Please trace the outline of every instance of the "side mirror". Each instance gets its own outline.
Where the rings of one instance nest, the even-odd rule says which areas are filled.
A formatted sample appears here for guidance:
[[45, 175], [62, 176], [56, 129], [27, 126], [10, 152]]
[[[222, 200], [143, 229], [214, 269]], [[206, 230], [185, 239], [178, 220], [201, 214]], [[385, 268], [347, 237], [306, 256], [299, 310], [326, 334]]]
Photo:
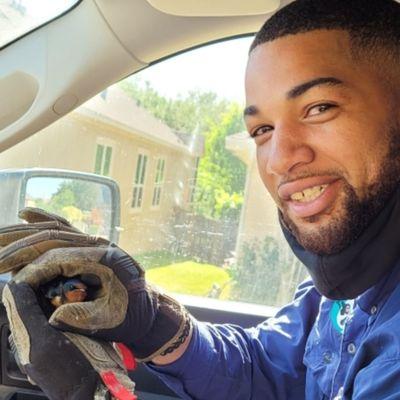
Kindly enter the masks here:
[[88, 234], [104, 237], [114, 242], [118, 242], [120, 217], [120, 194], [118, 184], [112, 179], [102, 176], [72, 171], [49, 169], [35, 169], [0, 170], [0, 226], [4, 226], [19, 223], [18, 212], [23, 207], [37, 207], [63, 216], [79, 229]]

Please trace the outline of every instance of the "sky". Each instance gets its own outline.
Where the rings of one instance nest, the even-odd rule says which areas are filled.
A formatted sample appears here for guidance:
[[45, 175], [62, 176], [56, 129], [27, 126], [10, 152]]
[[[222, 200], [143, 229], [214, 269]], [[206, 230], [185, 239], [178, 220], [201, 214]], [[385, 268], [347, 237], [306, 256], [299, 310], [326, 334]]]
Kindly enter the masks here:
[[61, 13], [69, 8], [79, 0], [13, 0], [7, 0], [11, 3], [19, 3], [26, 9], [26, 14], [34, 18], [39, 18], [48, 19], [53, 17]]
[[10, 42], [18, 37], [61, 14], [75, 4], [79, 0], [0, 0], [0, 47]]
[[245, 100], [244, 93], [244, 77], [247, 60], [247, 54], [252, 38], [248, 37], [226, 41], [187, 52], [156, 64], [132, 76], [128, 81], [138, 79], [143, 82], [148, 81], [160, 94], [172, 98], [185, 93], [191, 89], [197, 89], [216, 92], [219, 96], [234, 100], [243, 105]]
[[66, 180], [61, 178], [43, 177], [33, 177], [28, 180], [26, 189], [27, 197], [32, 198], [40, 198], [48, 200], [52, 197], [52, 195], [56, 193], [62, 183]]

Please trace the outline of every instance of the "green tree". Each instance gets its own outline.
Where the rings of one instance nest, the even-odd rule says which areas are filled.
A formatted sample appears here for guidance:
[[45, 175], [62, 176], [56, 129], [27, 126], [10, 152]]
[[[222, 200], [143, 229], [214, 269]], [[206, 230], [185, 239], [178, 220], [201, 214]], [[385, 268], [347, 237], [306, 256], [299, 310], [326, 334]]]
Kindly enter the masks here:
[[277, 305], [277, 299], [281, 284], [290, 265], [283, 262], [283, 258], [277, 241], [272, 236], [266, 236], [262, 242], [244, 243], [240, 257], [237, 262], [232, 268], [233, 288], [232, 293], [232, 297], [237, 300], [272, 305]]
[[63, 207], [71, 206], [75, 205], [75, 195], [73, 191], [67, 183], [63, 183], [57, 191], [51, 198], [48, 204], [49, 211], [59, 214], [62, 213]]
[[198, 184], [196, 188], [195, 205], [196, 211], [205, 216], [216, 219], [227, 217], [238, 217], [243, 200], [244, 187], [246, 174], [246, 168], [244, 164], [229, 151], [226, 148], [225, 142], [228, 135], [234, 134], [243, 130], [243, 126], [242, 113], [240, 107], [236, 104], [231, 104], [230, 108], [222, 116], [222, 120], [212, 125], [210, 130], [206, 136], [205, 153], [200, 161], [198, 173]]
[[75, 202], [74, 206], [78, 208], [83, 211], [88, 211], [96, 207], [96, 205], [98, 198], [99, 184], [91, 182], [87, 182], [82, 180], [71, 180], [70, 182], [66, 182], [66, 187], [70, 189], [74, 194]]
[[130, 80], [131, 81], [124, 80], [120, 85], [125, 92], [135, 99], [138, 105], [148, 110], [151, 114], [165, 123], [173, 129], [179, 132], [189, 133], [198, 132], [202, 133], [208, 131], [211, 124], [218, 122], [222, 114], [229, 108], [229, 101], [219, 98], [214, 92], [203, 92], [199, 90], [190, 91], [185, 95], [180, 94], [174, 99], [164, 97], [155, 90], [148, 81], [143, 83], [140, 79]]
[[72, 206], [83, 211], [88, 211], [95, 207], [97, 198], [97, 184], [92, 183], [79, 180], [65, 180], [60, 185], [58, 189], [51, 198], [46, 209], [55, 213], [62, 214], [64, 208]]

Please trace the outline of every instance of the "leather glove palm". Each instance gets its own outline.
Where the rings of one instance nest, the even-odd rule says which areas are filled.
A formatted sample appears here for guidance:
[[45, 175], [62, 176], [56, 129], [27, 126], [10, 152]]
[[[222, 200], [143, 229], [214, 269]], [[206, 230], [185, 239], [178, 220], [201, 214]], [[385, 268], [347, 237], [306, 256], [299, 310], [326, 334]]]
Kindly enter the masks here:
[[178, 346], [188, 336], [191, 326], [191, 320], [184, 308], [172, 299], [151, 288], [144, 279], [144, 272], [140, 265], [121, 249], [105, 240], [80, 233], [60, 217], [35, 209], [24, 209], [21, 215], [30, 223], [0, 229], [0, 245], [4, 246], [0, 251], [0, 273], [16, 270], [23, 268], [18, 275], [17, 282], [25, 282], [35, 289], [58, 276], [96, 276], [100, 281], [99, 288], [90, 301], [64, 305], [55, 310], [49, 321], [52, 326], [110, 341], [122, 342], [132, 349], [135, 355], [140, 359], [146, 361], [158, 355], [168, 353]]
[[[28, 377], [41, 388], [48, 397], [53, 400], [72, 400], [104, 399], [108, 398], [107, 391], [101, 380], [111, 389], [111, 393], [118, 398], [128, 400], [136, 400], [133, 392], [134, 384], [128, 377], [119, 355], [109, 343], [93, 340], [83, 336], [70, 333], [62, 332], [50, 326], [37, 301], [36, 296], [29, 284], [10, 281], [3, 290], [3, 302], [6, 308], [11, 330], [19, 361]], [[119, 384], [112, 385], [112, 379]]]

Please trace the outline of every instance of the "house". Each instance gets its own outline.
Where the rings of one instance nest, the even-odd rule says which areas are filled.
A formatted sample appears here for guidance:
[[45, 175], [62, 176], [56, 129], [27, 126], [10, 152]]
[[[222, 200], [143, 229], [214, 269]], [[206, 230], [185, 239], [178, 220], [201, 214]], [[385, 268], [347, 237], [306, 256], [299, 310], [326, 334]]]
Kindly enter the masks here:
[[190, 135], [178, 134], [142, 108], [120, 88], [115, 85], [86, 103], [75, 111], [55, 123], [1, 154], [0, 161], [0, 168], [27, 168], [36, 167], [65, 169], [107, 175], [119, 183], [121, 197], [121, 222], [120, 245], [132, 254], [136, 254], [166, 248], [171, 240], [170, 233], [170, 225], [174, 219], [174, 213], [177, 208], [188, 209], [193, 195], [199, 157], [203, 150], [202, 141], [197, 138], [190, 139]]
[[226, 137], [226, 148], [242, 161], [244, 162], [247, 168], [247, 172], [244, 197], [236, 246], [236, 252], [238, 252], [244, 243], [250, 243], [256, 239], [269, 235], [281, 241], [282, 236], [279, 224], [276, 206], [272, 198], [268, 193], [258, 173], [254, 142], [248, 140], [248, 135], [245, 131]]
[[[267, 191], [259, 175], [258, 170], [256, 156], [256, 148], [253, 141], [248, 141], [248, 132], [241, 132], [227, 137], [225, 144], [227, 149], [244, 162], [247, 167], [247, 172], [243, 204], [235, 249], [236, 257], [240, 257], [245, 244], [253, 243], [256, 241], [262, 241], [266, 236], [273, 237], [279, 245], [281, 260], [285, 264], [282, 269], [286, 271], [277, 283], [279, 287], [276, 304], [284, 304], [291, 300], [291, 295], [296, 287], [307, 275], [306, 271], [302, 264], [294, 257], [283, 235], [279, 224], [277, 208], [274, 201]], [[264, 267], [268, 268], [268, 264]]]

